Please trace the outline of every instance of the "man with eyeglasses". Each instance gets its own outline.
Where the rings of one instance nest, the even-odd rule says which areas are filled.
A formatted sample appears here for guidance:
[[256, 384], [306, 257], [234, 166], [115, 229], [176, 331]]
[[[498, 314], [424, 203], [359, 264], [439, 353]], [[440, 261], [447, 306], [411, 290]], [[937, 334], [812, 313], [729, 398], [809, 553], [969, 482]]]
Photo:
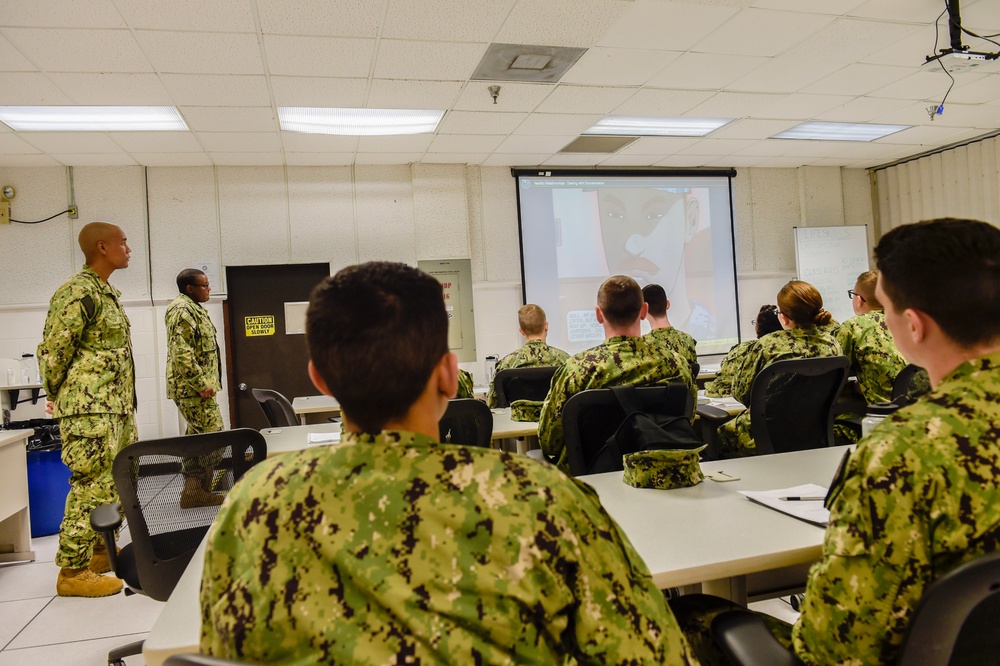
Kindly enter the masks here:
[[[203, 271], [191, 268], [180, 271], [176, 280], [180, 293], [168, 306], [165, 316], [167, 335], [167, 394], [174, 402], [187, 423], [186, 434], [216, 432], [224, 428], [221, 412], [214, 396], [221, 390], [221, 363], [215, 328], [203, 303], [210, 299], [211, 288], [207, 277]], [[220, 505], [224, 497], [211, 493], [215, 469], [221, 459], [222, 450], [195, 458], [185, 458], [182, 462], [184, 485], [180, 498], [181, 509]]]

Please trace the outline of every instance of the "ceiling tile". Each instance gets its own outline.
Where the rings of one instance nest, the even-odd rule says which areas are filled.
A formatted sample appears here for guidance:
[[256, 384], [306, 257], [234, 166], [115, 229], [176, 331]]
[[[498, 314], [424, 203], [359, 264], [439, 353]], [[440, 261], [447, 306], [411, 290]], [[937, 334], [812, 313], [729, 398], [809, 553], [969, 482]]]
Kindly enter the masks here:
[[[454, 105], [454, 110], [479, 111], [527, 112], [533, 111], [555, 88], [555, 85], [546, 83], [531, 83], [476, 81], [469, 81], [465, 86]], [[493, 103], [492, 97], [488, 89], [493, 85], [500, 85], [499, 97], [496, 104]]]
[[[881, 87], [871, 92], [869, 96], [903, 99], [914, 99], [941, 100], [951, 83], [950, 79], [942, 72], [931, 69], [917, 72], [897, 81]], [[968, 83], [974, 82], [985, 74], [967, 73], [956, 76], [956, 80], [963, 79]]]
[[67, 72], [145, 72], [153, 70], [129, 30], [83, 30], [61, 29], [9, 28], [4, 30], [4, 36], [38, 67], [44, 70]]
[[40, 149], [22, 140], [18, 135], [11, 132], [2, 132], [0, 135], [0, 154], [25, 154], [38, 153]]
[[754, 0], [751, 6], [759, 8], [787, 10], [842, 15], [863, 4], [866, 0]]
[[654, 163], [654, 166], [661, 167], [701, 167], [707, 165], [708, 163], [716, 160], [716, 156], [673, 155]]
[[238, 131], [259, 132], [274, 131], [277, 127], [277, 121], [274, 112], [271, 107], [199, 107], [188, 106], [179, 108], [191, 131], [215, 132]]
[[378, 165], [395, 165], [416, 163], [420, 161], [423, 154], [419, 153], [357, 153], [355, 160], [355, 164]]
[[576, 135], [564, 136], [512, 136], [503, 141], [495, 150], [499, 153], [524, 153], [540, 151], [557, 152], [576, 138]]
[[[934, 54], [935, 32], [934, 26], [928, 26], [919, 29], [917, 32], [894, 43], [878, 42], [883, 48], [860, 60], [868, 63], [911, 67], [918, 68], [925, 62], [925, 56]], [[943, 27], [939, 33], [938, 49], [943, 48], [948, 44], [947, 29]]]
[[379, 44], [374, 73], [375, 78], [390, 79], [420, 79], [464, 81], [470, 77], [486, 49], [486, 43], [430, 42], [423, 42], [407, 40], [390, 40], [382, 39]]
[[803, 88], [801, 92], [841, 95], [861, 96], [897, 81], [913, 72], [909, 69], [899, 67], [854, 63], [846, 66], [830, 75], [820, 79], [815, 83]]
[[504, 140], [505, 136], [485, 136], [450, 134], [439, 134], [434, 139], [428, 151], [441, 153], [446, 152], [482, 152], [493, 153]]
[[131, 157], [139, 164], [145, 166], [170, 166], [177, 167], [200, 166], [212, 166], [212, 161], [206, 153], [202, 152], [181, 153], [155, 152], [148, 153], [142, 152], [130, 152]]
[[176, 30], [255, 33], [256, 29], [251, 4], [243, 0], [212, 0], [208, 2], [201, 0], [156, 0], [152, 3], [148, 0], [114, 0], [130, 27], [141, 29]]
[[376, 40], [370, 39], [265, 35], [264, 39], [269, 71], [273, 75], [318, 76], [328, 76], [335, 75], [340, 78], [367, 77], [370, 71]]
[[457, 81], [401, 80], [373, 79], [371, 83], [366, 104], [366, 108], [392, 108], [445, 110], [453, 107], [452, 103], [462, 89], [462, 83]]
[[138, 163], [130, 156], [124, 153], [104, 154], [83, 153], [79, 154], [67, 153], [52, 153], [51, 156], [56, 160], [66, 166], [133, 166]]
[[145, 153], [196, 152], [201, 151], [202, 147], [191, 132], [113, 132], [108, 134], [111, 139], [125, 151], [129, 153], [141, 152]]
[[768, 158], [753, 156], [741, 156], [729, 155], [706, 163], [707, 166], [719, 167], [744, 168], [755, 167]]
[[796, 120], [776, 120], [742, 119], [733, 122], [710, 134], [712, 138], [726, 139], [765, 139], [797, 124]]
[[796, 168], [802, 166], [806, 166], [810, 164], [812, 160], [793, 157], [775, 157], [760, 161], [758, 166], [762, 168]]
[[703, 4], [676, 2], [662, 2], [654, 0], [639, 0], [597, 41], [597, 45], [624, 48], [688, 50], [738, 12], [737, 8]]
[[420, 161], [423, 163], [448, 164], [458, 164], [477, 165], [482, 164], [485, 159], [489, 157], [489, 153], [425, 153]]
[[786, 55], [803, 61], [845, 64], [858, 61], [883, 49], [885, 45], [893, 44], [920, 32], [920, 26], [881, 21], [841, 18], [813, 35], [790, 51]]
[[75, 103], [81, 105], [173, 105], [173, 100], [157, 74], [151, 73], [51, 73], [47, 76], [57, 86]]
[[281, 142], [277, 132], [197, 132], [197, 139], [207, 151], [214, 153], [222, 152], [226, 153], [245, 152], [269, 152], [281, 150]]
[[43, 2], [31, 2], [9, 1], [2, 4], [2, 21], [4, 26], [91, 28], [122, 28], [126, 26], [112, 0], [90, 0], [83, 2], [76, 0], [47, 0]]
[[656, 155], [613, 154], [599, 164], [602, 166], [645, 167], [651, 166], [657, 161], [661, 159], [661, 156]]
[[224, 166], [279, 166], [283, 164], [282, 154], [277, 152], [262, 152], [258, 153], [250, 152], [238, 152], [234, 153], [226, 152], [213, 152], [208, 154], [215, 165]]
[[726, 139], [704, 138], [696, 143], [679, 151], [678, 154], [686, 154], [706, 156], [717, 155], [729, 155], [750, 147], [757, 143], [757, 140], [741, 139]]
[[844, 122], [868, 122], [875, 118], [901, 109], [909, 105], [909, 101], [896, 99], [867, 97], [863, 96], [852, 99], [844, 104], [817, 115], [816, 119]]
[[686, 114], [693, 117], [732, 118], [744, 117], [757, 115], [760, 110], [778, 104], [787, 99], [789, 95], [773, 94], [762, 94], [727, 92], [719, 92], [704, 102], [690, 109]]
[[382, 36], [386, 38], [443, 41], [452, 41], [491, 42], [514, 4], [514, 0], [492, 0], [488, 2], [469, 2], [465, 0], [390, 0], [382, 28]]
[[392, 136], [366, 136], [358, 137], [358, 152], [390, 152], [401, 153], [424, 152], [430, 147], [435, 135], [430, 133], [425, 134]]
[[516, 4], [493, 41], [500, 43], [580, 47], [590, 46], [605, 35], [619, 17], [634, 4], [629, 0], [548, 0], [541, 2], [534, 0], [518, 0]]
[[279, 106], [294, 106], [344, 108], [359, 108], [364, 106], [365, 94], [368, 84], [366, 78], [335, 78], [271, 76], [270, 78], [275, 104]]
[[743, 9], [738, 14], [693, 47], [693, 51], [755, 56], [775, 56], [813, 35], [825, 26], [833, 22], [834, 17], [821, 15], [758, 9]]
[[436, 130], [442, 134], [480, 134], [484, 135], [495, 134], [508, 135], [526, 118], [527, 114], [519, 113], [492, 113], [457, 111], [447, 113]]
[[767, 58], [689, 52], [684, 54], [647, 82], [649, 86], [665, 88], [708, 90], [715, 91], [726, 87], [731, 83], [767, 61]]
[[34, 72], [38, 69], [26, 58], [5, 38], [0, 35], [0, 71], [6, 71], [13, 72], [17, 71], [24, 72]]
[[1000, 33], [1000, 4], [992, 0], [973, 0], [962, 4], [961, 9], [962, 23], [964, 27], [981, 35]]
[[687, 137], [643, 137], [620, 150], [618, 154], [653, 155], [672, 155], [699, 142], [701, 138]]
[[61, 91], [43, 73], [0, 72], [0, 88], [3, 92], [2, 95], [3, 103], [7, 105], [55, 105], [72, 104], [71, 100]]
[[766, 118], [775, 119], [811, 119], [822, 113], [846, 103], [852, 99], [848, 96], [826, 95], [819, 95], [796, 93], [775, 101], [770, 105], [766, 105], [759, 108], [756, 115]]
[[374, 38], [377, 34], [379, 20], [384, 10], [384, 3], [365, 0], [339, 0], [335, 2], [289, 2], [285, 0], [256, 0], [262, 31], [266, 34], [305, 35], [317, 35], [347, 37], [361, 37]]
[[354, 163], [355, 152], [343, 153], [326, 152], [320, 153], [305, 153], [289, 152], [285, 151], [285, 160], [286, 164], [296, 166], [339, 166], [350, 165]]
[[536, 136], [571, 135], [575, 136], [590, 128], [604, 116], [593, 114], [589, 115], [567, 114], [546, 114], [536, 113], [528, 116], [515, 130], [515, 135]]
[[732, 82], [726, 86], [727, 90], [746, 92], [789, 93], [797, 91], [834, 72], [844, 65], [831, 61], [811, 61], [805, 62], [801, 59], [785, 55], [770, 59], [745, 76]]
[[578, 166], [596, 166], [609, 158], [608, 154], [604, 153], [597, 154], [585, 153], [569, 153], [565, 154], [556, 154], [543, 161], [542, 165], [571, 167]]
[[162, 79], [176, 104], [180, 106], [269, 106], [270, 102], [264, 76], [233, 76], [209, 75], [164, 74]]
[[101, 132], [23, 132], [18, 135], [27, 142], [45, 152], [52, 154], [59, 153], [63, 154], [78, 153], [122, 153], [122, 149], [106, 134]]
[[947, 99], [952, 102], [969, 104], [993, 102], [1000, 99], [1000, 73], [990, 73], [982, 78], [971, 82], [966, 82], [963, 77], [956, 77], [956, 86]]
[[645, 88], [637, 92], [626, 101], [612, 110], [615, 115], [659, 116], [682, 116], [691, 109], [711, 98], [714, 93], [707, 91], [676, 90], [654, 89]]
[[359, 137], [355, 136], [345, 136], [321, 134], [312, 134], [293, 132], [281, 132], [280, 136], [286, 152], [295, 152], [299, 153], [316, 152], [352, 153], [357, 150]]
[[0, 153], [0, 162], [6, 167], [25, 167], [48, 166], [60, 166], [60, 162], [48, 155], [38, 154], [4, 154]]
[[674, 51], [628, 49], [595, 47], [588, 50], [570, 69], [561, 79], [561, 83], [589, 85], [606, 85], [629, 86], [644, 84], [665, 67], [677, 59], [682, 54]]
[[494, 153], [483, 162], [483, 166], [522, 166], [527, 167], [540, 165], [546, 159], [551, 155], [547, 153], [505, 154]]
[[560, 84], [538, 107], [537, 111], [545, 113], [571, 113], [606, 114], [622, 104], [637, 91], [632, 88], [573, 86]]
[[[848, 12], [849, 15], [875, 19], [896, 20], [900, 19], [900, 5], [897, 0], [869, 0]], [[932, 23], [944, 8], [943, 3], [939, 0], [909, 0], [906, 4], [906, 19], [913, 22]]]
[[157, 72], [166, 73], [225, 74], [264, 74], [257, 35], [252, 34], [237, 34], [197, 32], [158, 31], [138, 30], [135, 34], [136, 39]]

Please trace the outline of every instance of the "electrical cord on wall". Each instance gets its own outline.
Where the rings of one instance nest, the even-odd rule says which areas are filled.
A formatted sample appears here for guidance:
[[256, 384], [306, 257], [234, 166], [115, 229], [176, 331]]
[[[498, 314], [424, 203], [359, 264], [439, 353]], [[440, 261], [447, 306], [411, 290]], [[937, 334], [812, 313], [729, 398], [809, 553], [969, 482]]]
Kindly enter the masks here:
[[71, 208], [41, 220], [31, 221], [24, 221], [11, 218], [11, 223], [28, 224], [39, 224], [53, 219], [67, 213], [71, 213], [75, 208]]

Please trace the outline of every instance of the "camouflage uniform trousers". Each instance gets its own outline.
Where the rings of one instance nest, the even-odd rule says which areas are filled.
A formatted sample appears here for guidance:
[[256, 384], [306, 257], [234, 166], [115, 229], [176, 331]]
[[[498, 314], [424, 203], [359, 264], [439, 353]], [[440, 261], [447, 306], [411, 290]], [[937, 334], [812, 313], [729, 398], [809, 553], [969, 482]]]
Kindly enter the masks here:
[[117, 454], [124, 448], [138, 439], [133, 412], [126, 415], [114, 414], [87, 414], [62, 417], [59, 424], [63, 441], [62, 460], [72, 472], [63, 521], [60, 526], [59, 545], [54, 564], [62, 568], [85, 568], [91, 559], [94, 547], [101, 541], [90, 525], [90, 512], [98, 506], [119, 501], [112, 474], [112, 464]]
[[[702, 666], [726, 666], [731, 663], [713, 639], [711, 625], [715, 617], [727, 611], [747, 609], [731, 601], [710, 595], [700, 594], [693, 594], [670, 599], [668, 605], [676, 618], [688, 642], [689, 646]], [[787, 649], [792, 650], [791, 625], [763, 613], [757, 613], [763, 620], [774, 637]]]
[[[187, 423], [186, 435], [215, 432], [223, 430], [224, 425], [220, 409], [215, 399], [198, 396], [189, 398], [175, 398], [174, 402]], [[186, 477], [200, 477], [207, 471], [216, 467], [222, 459], [223, 450], [221, 449], [199, 457], [186, 458], [182, 459], [182, 474]]]

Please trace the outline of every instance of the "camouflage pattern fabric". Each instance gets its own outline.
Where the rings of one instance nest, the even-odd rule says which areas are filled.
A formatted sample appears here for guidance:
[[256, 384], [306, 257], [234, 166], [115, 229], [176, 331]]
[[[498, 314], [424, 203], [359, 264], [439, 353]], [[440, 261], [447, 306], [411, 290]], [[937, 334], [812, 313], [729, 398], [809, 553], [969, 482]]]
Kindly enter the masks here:
[[698, 362], [698, 356], [696, 350], [696, 340], [690, 335], [674, 327], [653, 329], [642, 337], [649, 341], [651, 345], [658, 345], [678, 354], [692, 366]]
[[465, 399], [469, 399], [474, 398], [474, 385], [473, 376], [467, 371], [459, 369], [458, 384], [458, 388], [456, 398]]
[[[805, 327], [773, 332], [758, 340], [756, 345], [750, 346], [733, 380], [732, 395], [745, 405], [748, 405], [753, 381], [762, 369], [774, 361], [789, 359], [835, 356], [841, 353], [839, 344], [819, 327]], [[719, 431], [722, 456], [727, 457], [740, 457], [754, 454], [756, 446], [750, 432], [750, 414], [747, 410], [720, 426]]]
[[873, 311], [847, 320], [836, 330], [836, 338], [842, 349], [843, 354], [851, 361], [851, 374], [856, 375], [863, 398], [869, 404], [892, 401], [893, 381], [898, 373], [908, 364], [897, 350], [890, 332], [886, 324], [884, 311]]
[[806, 663], [839, 664], [895, 663], [909, 619], [925, 588], [938, 577], [979, 555], [996, 551], [1000, 542], [1000, 414], [1000, 352], [961, 364], [920, 401], [891, 415], [862, 440], [832, 487], [827, 502], [831, 514], [824, 541], [822, 558], [810, 571], [800, 619], [792, 632], [796, 651]]
[[693, 664], [687, 645], [645, 565], [589, 487], [529, 458], [486, 449], [440, 444], [421, 434], [385, 431], [378, 435], [345, 434], [343, 444], [276, 456], [254, 467], [230, 493], [209, 534], [200, 596], [203, 621], [200, 646], [202, 653], [256, 663], [381, 665], [386, 664]]
[[524, 399], [514, 401], [510, 406], [511, 420], [519, 422], [536, 422], [539, 420], [542, 407], [545, 403], [542, 401], [538, 401]]
[[[560, 349], [550, 346], [541, 340], [529, 340], [520, 348], [502, 358], [496, 365], [496, 373], [504, 369], [527, 367], [541, 367], [560, 366], [569, 358], [569, 354]], [[497, 399], [495, 389], [492, 381], [487, 395], [487, 405], [492, 408], [497, 407]]]
[[575, 355], [556, 371], [539, 420], [539, 444], [546, 456], [563, 470], [568, 471], [567, 455], [563, 440], [562, 414], [566, 401], [573, 395], [586, 389], [623, 385], [648, 385], [663, 384], [673, 380], [682, 380], [695, 396], [696, 390], [689, 364], [679, 355], [653, 346], [643, 337], [615, 336], [598, 345]]
[[54, 402], [53, 418], [85, 414], [132, 414], [135, 408], [135, 375], [130, 333], [130, 323], [120, 300], [120, 291], [106, 283], [87, 265], [57, 290], [51, 300], [37, 354], [43, 387], [48, 399]]
[[124, 447], [136, 441], [137, 435], [133, 413], [124, 415], [110, 414], [93, 414], [61, 417], [59, 424], [63, 441], [62, 460], [71, 471], [70, 488], [66, 499], [65, 512], [59, 534], [59, 546], [54, 563], [61, 568], [81, 568], [87, 566], [92, 556], [94, 546], [100, 544], [100, 538], [90, 525], [91, 511], [98, 506], [119, 501], [112, 475], [112, 464], [115, 457]]
[[650, 450], [623, 455], [623, 482], [633, 487], [644, 488], [671, 489], [688, 487], [696, 485], [705, 479], [699, 463], [699, 454], [705, 447], [696, 449]]
[[[692, 652], [702, 666], [728, 666], [732, 664], [715, 642], [711, 630], [712, 621], [719, 615], [725, 612], [736, 610], [746, 611], [747, 609], [731, 601], [710, 595], [694, 594], [679, 597], [669, 600], [669, 606], [687, 639]], [[787, 649], [792, 650], [792, 641], [791, 636], [792, 626], [771, 616], [761, 613], [757, 613], [764, 621], [772, 635]]]
[[733, 346], [720, 363], [720, 368], [714, 380], [708, 381], [705, 385], [706, 395], [712, 397], [722, 397], [731, 395], [733, 380], [744, 358], [751, 346], [756, 344], [758, 340], [747, 340]]

